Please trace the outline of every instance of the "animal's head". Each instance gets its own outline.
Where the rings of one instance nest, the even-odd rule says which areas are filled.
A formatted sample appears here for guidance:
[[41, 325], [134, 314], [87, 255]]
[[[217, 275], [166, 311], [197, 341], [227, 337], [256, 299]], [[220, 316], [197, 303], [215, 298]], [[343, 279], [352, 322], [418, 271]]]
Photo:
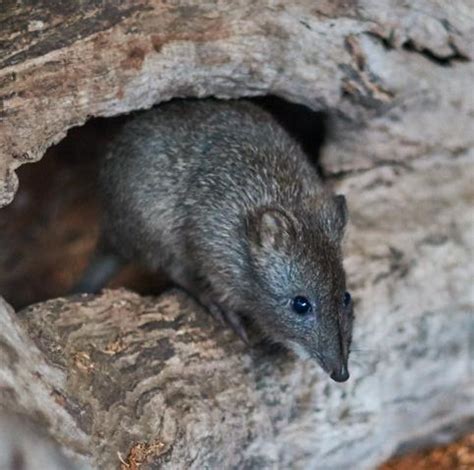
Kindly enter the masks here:
[[252, 291], [259, 293], [252, 300], [252, 306], [255, 312], [254, 318], [263, 330], [272, 339], [287, 346], [303, 358], [314, 358], [331, 377], [338, 382], [348, 380], [349, 374], [347, 365], [352, 333], [353, 313], [351, 295], [346, 291], [345, 274], [342, 264], [341, 243], [347, 219], [347, 209], [344, 196], [323, 195], [315, 204], [309, 203], [290, 211], [280, 207], [262, 207], [249, 216], [247, 227], [253, 276], [259, 286]]

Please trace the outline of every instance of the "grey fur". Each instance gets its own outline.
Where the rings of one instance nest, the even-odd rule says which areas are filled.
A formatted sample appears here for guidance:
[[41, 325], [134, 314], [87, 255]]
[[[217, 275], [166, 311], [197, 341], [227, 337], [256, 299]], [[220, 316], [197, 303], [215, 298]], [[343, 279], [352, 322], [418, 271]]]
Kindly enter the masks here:
[[[352, 327], [352, 305], [344, 309], [345, 276], [342, 264], [340, 244], [348, 215], [344, 198], [328, 191], [300, 148], [270, 114], [249, 102], [222, 102], [210, 100], [172, 102], [138, 114], [128, 122], [110, 147], [101, 167], [100, 183], [104, 206], [104, 245], [126, 260], [136, 260], [152, 270], [162, 269], [179, 285], [194, 295], [215, 314], [222, 313], [238, 331], [239, 313], [253, 319], [268, 337], [318, 361], [335, 380], [347, 380], [347, 365]], [[308, 297], [314, 306], [313, 315], [299, 316], [291, 308], [291, 299], [298, 294]]]

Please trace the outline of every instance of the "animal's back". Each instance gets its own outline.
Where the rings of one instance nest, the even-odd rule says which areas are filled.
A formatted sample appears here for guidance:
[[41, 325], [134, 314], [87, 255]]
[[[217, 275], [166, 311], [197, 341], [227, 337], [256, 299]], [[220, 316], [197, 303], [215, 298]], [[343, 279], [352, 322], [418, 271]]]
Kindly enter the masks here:
[[245, 210], [274, 202], [296, 201], [305, 192], [317, 192], [320, 187], [319, 178], [300, 149], [268, 113], [248, 102], [219, 102], [212, 100], [192, 100], [168, 103], [136, 115], [125, 127], [112, 144], [102, 165], [100, 178], [104, 200], [105, 230], [113, 247], [126, 258], [140, 260], [152, 268], [168, 264], [200, 236], [209, 238], [217, 230], [231, 236]]
[[349, 378], [347, 364], [351, 339], [353, 313], [350, 295], [346, 292], [341, 245], [347, 214], [345, 198], [324, 188], [315, 171], [298, 145], [269, 114], [247, 102], [219, 102], [204, 100], [173, 102], [139, 114], [130, 120], [112, 144], [102, 164], [100, 180], [104, 205], [103, 243], [75, 292], [97, 292], [123, 261], [135, 261], [152, 269], [163, 268], [175, 283], [186, 290], [217, 318], [224, 319], [243, 340], [247, 338], [240, 317], [245, 316], [254, 321], [266, 336], [290, 348], [304, 357], [312, 357], [338, 382]]

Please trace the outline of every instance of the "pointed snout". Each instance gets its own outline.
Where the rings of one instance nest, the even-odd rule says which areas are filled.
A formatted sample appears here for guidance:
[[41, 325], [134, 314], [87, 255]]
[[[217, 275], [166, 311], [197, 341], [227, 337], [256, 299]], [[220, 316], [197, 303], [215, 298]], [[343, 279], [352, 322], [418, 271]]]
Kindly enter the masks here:
[[329, 360], [327, 356], [323, 356], [318, 354], [316, 357], [319, 363], [322, 367], [328, 374], [330, 378], [337, 382], [344, 382], [348, 380], [350, 376], [347, 363], [347, 359], [332, 360], [334, 361]]
[[346, 364], [342, 364], [341, 366], [334, 369], [330, 374], [331, 379], [332, 379], [337, 382], [344, 382], [348, 380], [350, 375]]

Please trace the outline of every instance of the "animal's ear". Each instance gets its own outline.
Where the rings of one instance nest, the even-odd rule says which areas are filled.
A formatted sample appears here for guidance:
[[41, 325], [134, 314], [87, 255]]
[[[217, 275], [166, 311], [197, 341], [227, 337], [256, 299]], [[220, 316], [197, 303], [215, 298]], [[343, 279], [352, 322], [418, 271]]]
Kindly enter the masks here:
[[348, 218], [348, 211], [345, 196], [341, 195], [334, 195], [322, 208], [322, 213], [323, 227], [330, 239], [339, 242], [343, 239], [344, 231]]
[[278, 250], [280, 251], [290, 246], [296, 236], [296, 231], [294, 223], [290, 215], [283, 210], [275, 208], [262, 208], [249, 215], [248, 223], [248, 233], [253, 247], [258, 248], [264, 248]]

